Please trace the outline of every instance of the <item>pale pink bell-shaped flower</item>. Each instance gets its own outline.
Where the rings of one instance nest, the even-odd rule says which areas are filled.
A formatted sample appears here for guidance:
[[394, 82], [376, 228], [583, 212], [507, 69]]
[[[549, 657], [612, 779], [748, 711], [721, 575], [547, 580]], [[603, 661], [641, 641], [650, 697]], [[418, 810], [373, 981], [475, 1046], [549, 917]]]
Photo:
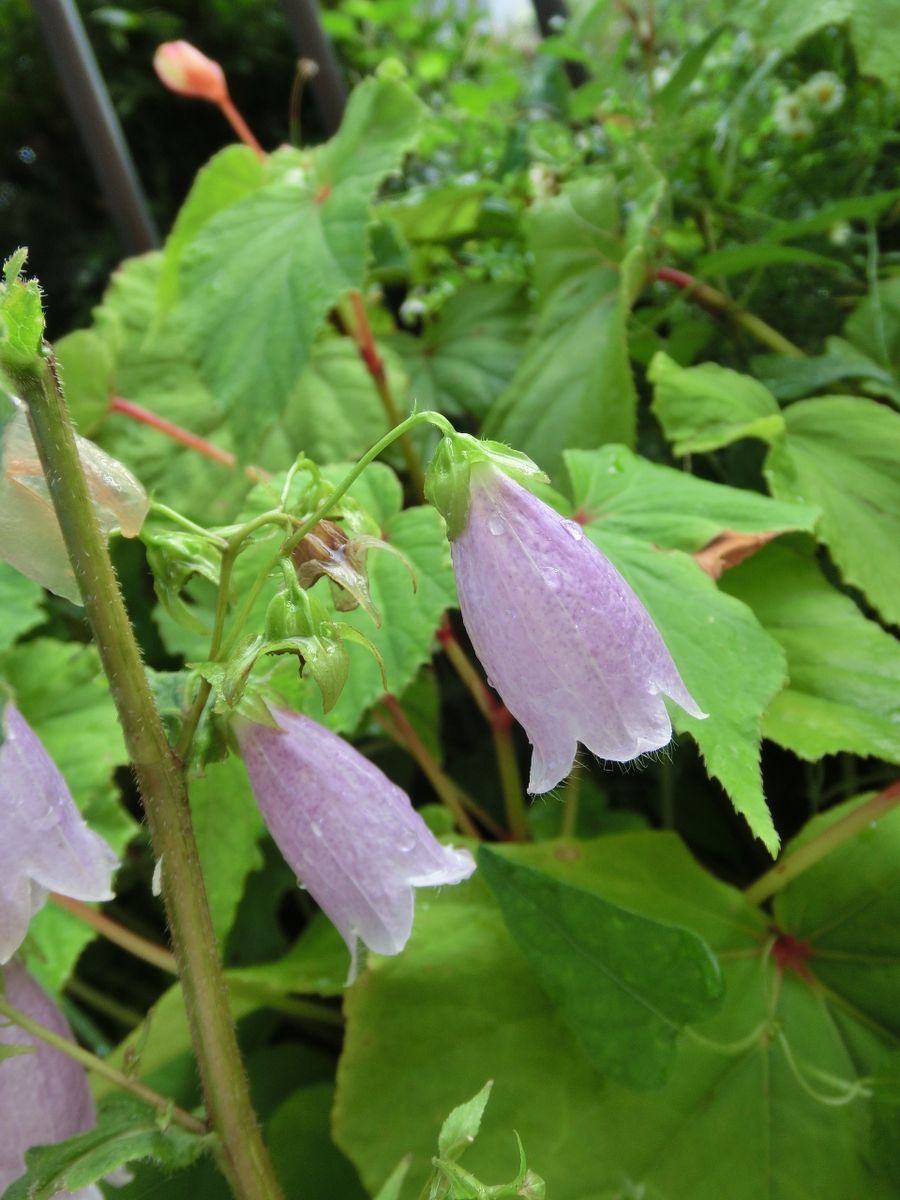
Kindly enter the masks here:
[[289, 711], [274, 709], [279, 729], [241, 720], [236, 733], [255, 797], [272, 837], [289, 865], [341, 934], [351, 953], [350, 982], [355, 976], [358, 939], [379, 955], [393, 955], [401, 952], [413, 929], [414, 888], [458, 883], [472, 874], [476, 866], [469, 852], [440, 844], [411, 804], [407, 795], [347, 742], [308, 717]]
[[181, 40], [161, 44], [156, 50], [153, 60], [154, 69], [164, 85], [174, 92], [188, 97], [205, 99], [216, 104], [222, 104], [228, 97], [228, 90], [223, 70], [218, 63], [208, 57], [187, 41]]
[[89, 829], [75, 805], [65, 780], [41, 742], [12, 702], [6, 702], [2, 712], [2, 742], [0, 746], [0, 964], [8, 961], [24, 940], [32, 916], [42, 907], [50, 890], [86, 902], [112, 899], [112, 875], [117, 865], [116, 856], [103, 839]]
[[535, 794], [553, 789], [571, 772], [579, 741], [600, 758], [623, 763], [668, 744], [673, 730], [662, 697], [665, 693], [695, 718], [705, 716], [688, 692], [652, 619], [622, 576], [573, 521], [568, 521], [488, 461], [471, 463], [470, 504], [466, 525], [450, 544], [464, 626], [491, 683], [525, 731], [534, 749], [528, 791]]
[[[94, 1104], [83, 1067], [65, 1054], [41, 1041], [14, 1024], [7, 1024], [5, 1018], [0, 1018], [0, 1045], [31, 1046], [31, 1052], [0, 1059], [0, 1195], [25, 1172], [25, 1152], [33, 1146], [56, 1143], [92, 1128], [96, 1120]], [[61, 1012], [19, 963], [13, 961], [0, 971], [6, 1002], [63, 1037], [73, 1041], [70, 1028]], [[54, 1200], [102, 1200], [102, 1192], [94, 1185], [74, 1192], [58, 1193]]]

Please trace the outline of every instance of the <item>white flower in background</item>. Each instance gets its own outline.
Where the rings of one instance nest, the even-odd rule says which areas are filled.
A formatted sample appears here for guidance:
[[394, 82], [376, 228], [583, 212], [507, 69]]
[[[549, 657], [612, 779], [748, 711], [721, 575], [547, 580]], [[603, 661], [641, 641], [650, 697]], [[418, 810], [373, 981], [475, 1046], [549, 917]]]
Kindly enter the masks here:
[[849, 222], [841, 220], [835, 223], [831, 226], [828, 232], [828, 238], [831, 244], [840, 247], [847, 245], [851, 239], [853, 234], [853, 229]]
[[810, 136], [813, 131], [813, 123], [808, 114], [808, 109], [805, 96], [799, 92], [793, 92], [780, 96], [773, 107], [773, 120], [778, 131], [785, 136], [798, 140], [802, 140]]
[[823, 71], [817, 73], [807, 80], [801, 90], [803, 95], [810, 101], [814, 103], [823, 114], [829, 114], [838, 110], [842, 105], [845, 98], [846, 90], [844, 84], [834, 72]]

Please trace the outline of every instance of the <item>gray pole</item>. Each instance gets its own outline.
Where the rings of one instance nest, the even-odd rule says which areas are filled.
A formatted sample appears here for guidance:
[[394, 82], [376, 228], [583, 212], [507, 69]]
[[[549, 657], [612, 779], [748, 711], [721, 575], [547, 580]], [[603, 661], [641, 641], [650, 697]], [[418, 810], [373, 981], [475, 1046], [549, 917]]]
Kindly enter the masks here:
[[159, 246], [159, 238], [119, 122], [112, 105], [78, 12], [72, 0], [32, 0], [38, 16], [64, 92], [112, 217], [129, 253], [142, 252]]
[[318, 72], [308, 85], [312, 91], [326, 135], [332, 136], [340, 126], [346, 104], [346, 89], [332, 47], [321, 26], [315, 0], [281, 0], [298, 54], [315, 62], [318, 67]]

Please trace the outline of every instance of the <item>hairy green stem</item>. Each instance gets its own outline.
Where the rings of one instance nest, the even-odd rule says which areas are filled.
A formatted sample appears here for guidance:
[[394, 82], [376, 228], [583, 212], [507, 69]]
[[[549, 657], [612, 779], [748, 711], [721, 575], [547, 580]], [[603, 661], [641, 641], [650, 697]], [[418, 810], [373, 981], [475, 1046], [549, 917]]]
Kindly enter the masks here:
[[172, 1121], [190, 1132], [200, 1135], [206, 1135], [211, 1131], [203, 1121], [176, 1105], [169, 1099], [137, 1080], [125, 1074], [107, 1062], [53, 1030], [35, 1021], [27, 1014], [17, 1009], [0, 996], [0, 1014], [36, 1038], [78, 1062], [87, 1069], [103, 1077], [117, 1087], [138, 1097], [156, 1110], [158, 1114], [170, 1117]]
[[900, 804], [900, 780], [860, 805], [778, 862], [745, 891], [746, 898], [753, 904], [761, 904], [840, 846], [874, 823]]
[[281, 1190], [267, 1154], [250, 1099], [224, 983], [192, 825], [186, 787], [180, 763], [170, 747], [154, 701], [105, 542], [97, 523], [53, 359], [36, 359], [17, 379], [64, 539], [113, 696], [140, 791], [155, 854], [162, 864], [163, 895], [207, 1107], [213, 1128], [221, 1138], [223, 1165], [235, 1194], [242, 1200], [280, 1200]]

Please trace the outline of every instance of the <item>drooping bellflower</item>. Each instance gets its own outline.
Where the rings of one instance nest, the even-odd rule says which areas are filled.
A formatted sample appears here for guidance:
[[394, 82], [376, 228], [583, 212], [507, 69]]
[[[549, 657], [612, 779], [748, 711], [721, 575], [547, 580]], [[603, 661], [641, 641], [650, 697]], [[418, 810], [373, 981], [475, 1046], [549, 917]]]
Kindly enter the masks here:
[[413, 928], [414, 888], [459, 883], [472, 873], [476, 865], [468, 851], [439, 844], [404, 792], [340, 736], [299, 713], [273, 709], [278, 728], [240, 719], [236, 733], [255, 797], [272, 836], [289, 865], [341, 934], [351, 953], [350, 981], [355, 976], [358, 940], [380, 955], [395, 955], [403, 949]]
[[42, 907], [50, 890], [85, 902], [112, 899], [111, 881], [118, 859], [103, 839], [90, 830], [80, 814], [62, 775], [33, 730], [12, 702], [3, 703], [0, 697], [2, 738], [0, 746], [0, 964], [8, 961], [24, 940], [32, 915]]
[[[0, 1059], [0, 1194], [25, 1172], [25, 1152], [33, 1146], [56, 1143], [93, 1127], [96, 1120], [95, 1109], [83, 1067], [65, 1054], [41, 1041], [19, 1027], [1, 1020], [0, 1025], [0, 1046], [30, 1046], [30, 1052]], [[0, 973], [5, 998], [9, 1004], [65, 1038], [73, 1041], [71, 1031], [61, 1012], [19, 963], [11, 961]], [[97, 1187], [91, 1186], [75, 1192], [58, 1193], [54, 1200], [102, 1200], [102, 1193]]]
[[565, 519], [506, 473], [537, 474], [533, 464], [505, 448], [456, 434], [436, 462], [429, 493], [447, 517], [460, 607], [467, 632], [491, 684], [525, 730], [533, 748], [529, 793], [548, 792], [571, 772], [579, 741], [600, 758], [623, 763], [668, 744], [673, 728], [662, 697], [667, 695], [694, 717], [705, 717], [687, 690], [655, 624], [630, 586], [575, 522]]

